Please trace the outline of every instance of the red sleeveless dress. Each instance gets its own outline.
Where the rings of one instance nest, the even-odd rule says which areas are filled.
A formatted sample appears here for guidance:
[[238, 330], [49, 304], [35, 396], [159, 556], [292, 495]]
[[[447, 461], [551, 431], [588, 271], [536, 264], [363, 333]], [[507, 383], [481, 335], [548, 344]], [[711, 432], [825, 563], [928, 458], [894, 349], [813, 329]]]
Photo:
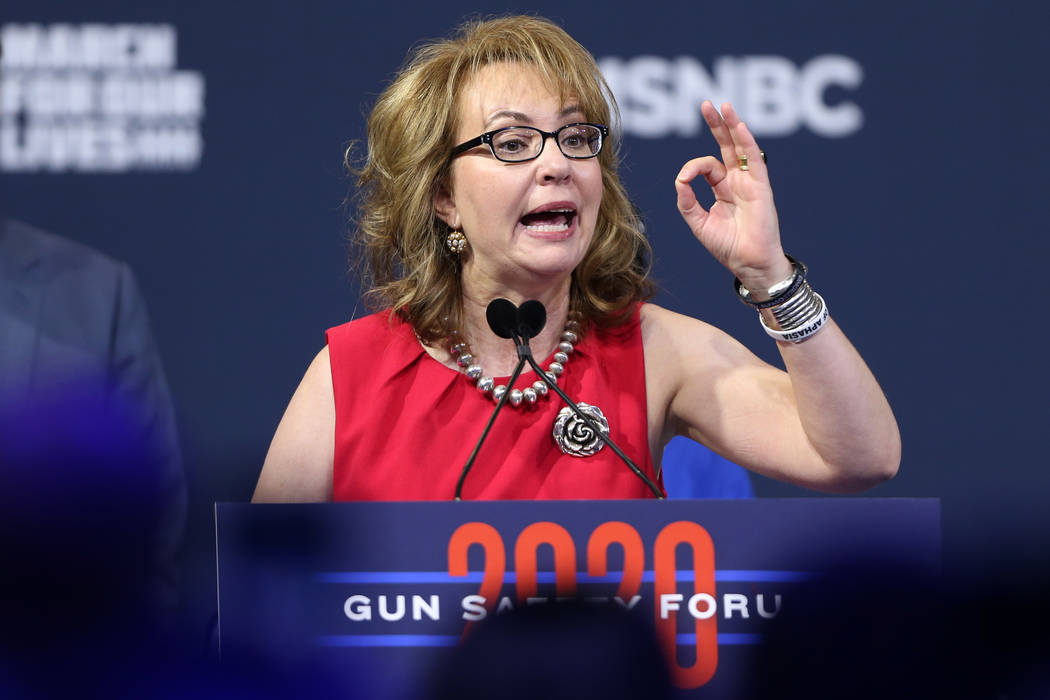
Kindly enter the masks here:
[[[333, 492], [335, 501], [422, 500], [451, 500], [462, 469], [496, 405], [489, 395], [482, 395], [467, 376], [436, 361], [422, 348], [410, 325], [386, 311], [327, 330], [336, 411]], [[650, 490], [607, 446], [588, 458], [564, 454], [551, 436], [556, 416], [564, 404], [552, 391], [531, 406], [504, 405], [464, 484], [464, 500], [531, 499], [620, 499], [652, 497]], [[612, 440], [657, 484], [648, 444], [645, 378], [639, 311], [629, 321], [612, 329], [591, 331], [577, 344], [558, 383], [572, 400], [598, 406], [609, 421]], [[534, 371], [523, 371], [515, 387], [524, 389], [536, 380]], [[506, 385], [508, 376], [495, 381]], [[545, 368], [551, 357], [539, 362]]]

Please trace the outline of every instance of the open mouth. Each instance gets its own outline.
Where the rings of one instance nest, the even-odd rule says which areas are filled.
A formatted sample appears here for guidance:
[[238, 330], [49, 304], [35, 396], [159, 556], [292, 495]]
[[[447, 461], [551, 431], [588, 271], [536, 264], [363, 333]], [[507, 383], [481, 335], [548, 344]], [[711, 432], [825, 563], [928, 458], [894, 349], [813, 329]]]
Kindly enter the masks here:
[[524, 215], [520, 220], [521, 224], [531, 231], [540, 232], [554, 232], [567, 231], [571, 226], [576, 215], [576, 210], [569, 208], [559, 208]]

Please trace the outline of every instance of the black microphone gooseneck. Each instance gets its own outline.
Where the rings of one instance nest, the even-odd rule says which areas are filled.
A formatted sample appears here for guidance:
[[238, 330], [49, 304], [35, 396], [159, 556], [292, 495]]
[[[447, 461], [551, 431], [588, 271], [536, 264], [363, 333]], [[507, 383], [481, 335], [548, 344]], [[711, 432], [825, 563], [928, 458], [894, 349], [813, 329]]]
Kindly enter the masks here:
[[[540, 301], [531, 300], [523, 303], [519, 310], [518, 330], [521, 336], [521, 341], [518, 345], [518, 353], [534, 370], [542, 378], [546, 378], [546, 374], [535, 360], [528, 345], [528, 339], [538, 334], [545, 324], [547, 312]], [[652, 481], [615, 443], [609, 436], [604, 434], [601, 428], [593, 418], [581, 410], [563, 391], [554, 380], [546, 382], [583, 422], [601, 438], [628, 467], [634, 474], [642, 480], [658, 499], [664, 499], [662, 492]]]
[[456, 502], [462, 500], [462, 491], [465, 480], [498, 414], [507, 401], [510, 395], [510, 390], [514, 385], [524, 366], [526, 359], [522, 357], [518, 335], [519, 317], [519, 309], [507, 299], [499, 298], [491, 301], [486, 310], [486, 318], [491, 330], [499, 337], [512, 339], [518, 348], [519, 360], [508, 383], [508, 389], [500, 398], [469, 458], [462, 471], [456, 486], [455, 497]]

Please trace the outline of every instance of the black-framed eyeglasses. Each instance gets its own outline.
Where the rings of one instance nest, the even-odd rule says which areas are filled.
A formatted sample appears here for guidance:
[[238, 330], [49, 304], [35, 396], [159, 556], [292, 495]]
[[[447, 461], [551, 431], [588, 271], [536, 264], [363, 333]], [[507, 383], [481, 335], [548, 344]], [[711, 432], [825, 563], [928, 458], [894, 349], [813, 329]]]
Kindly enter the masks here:
[[452, 151], [452, 158], [482, 144], [488, 145], [493, 155], [500, 161], [513, 163], [529, 161], [538, 157], [542, 152], [548, 137], [553, 137], [562, 153], [570, 159], [586, 159], [595, 157], [601, 152], [605, 139], [608, 135], [608, 126], [588, 123], [572, 123], [561, 127], [553, 132], [547, 132], [534, 127], [524, 126], [511, 126], [490, 131], [457, 146]]

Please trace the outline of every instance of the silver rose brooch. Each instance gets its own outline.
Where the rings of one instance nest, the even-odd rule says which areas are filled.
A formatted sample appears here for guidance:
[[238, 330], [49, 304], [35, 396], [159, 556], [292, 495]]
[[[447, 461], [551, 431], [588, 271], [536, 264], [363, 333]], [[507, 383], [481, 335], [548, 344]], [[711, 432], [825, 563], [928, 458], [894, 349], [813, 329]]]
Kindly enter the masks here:
[[586, 423], [568, 406], [561, 409], [557, 416], [553, 430], [553, 438], [560, 449], [566, 454], [577, 457], [587, 457], [595, 454], [605, 446], [603, 436], [608, 436], [610, 432], [608, 421], [602, 412], [598, 407], [581, 402], [577, 406], [601, 427], [601, 432], [597, 433]]

